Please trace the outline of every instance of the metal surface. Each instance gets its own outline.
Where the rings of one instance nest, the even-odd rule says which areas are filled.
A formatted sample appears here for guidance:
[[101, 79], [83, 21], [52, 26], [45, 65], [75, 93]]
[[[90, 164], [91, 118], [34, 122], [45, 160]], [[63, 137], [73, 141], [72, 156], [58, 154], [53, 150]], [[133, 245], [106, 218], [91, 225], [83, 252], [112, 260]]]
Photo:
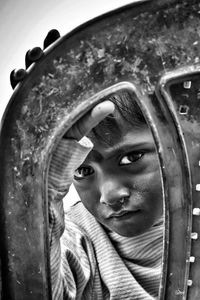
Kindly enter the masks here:
[[0, 170], [1, 190], [0, 215], [2, 274], [2, 299], [30, 299], [51, 299], [51, 287], [49, 278], [48, 249], [47, 181], [48, 163], [57, 144], [64, 132], [93, 105], [112, 90], [101, 91], [121, 82], [129, 82], [119, 86], [137, 94], [138, 100], [153, 132], [159, 155], [165, 191], [165, 206], [166, 226], [164, 247], [163, 272], [160, 290], [160, 299], [177, 300], [184, 299], [197, 300], [200, 296], [199, 239], [195, 239], [199, 233], [200, 218], [198, 212], [192, 216], [193, 207], [196, 213], [200, 207], [199, 195], [200, 173], [200, 109], [199, 100], [200, 86], [199, 82], [200, 60], [200, 1], [160, 1], [152, 0], [135, 3], [91, 21], [63, 37], [47, 49], [38, 62], [30, 67], [25, 78], [15, 90], [3, 118], [0, 142], [0, 152], [1, 166]]
[[[174, 272], [183, 272], [184, 259], [181, 264], [180, 257], [183, 253], [180, 246], [180, 251], [177, 251], [181, 240], [178, 236], [184, 236], [181, 232], [187, 217], [188, 219], [188, 231], [183, 240], [186, 244], [184, 248], [188, 252], [185, 258], [185, 262], [188, 269], [184, 276], [184, 286], [189, 286], [187, 294], [183, 293], [183, 289], [179, 288], [179, 294], [183, 294], [182, 299], [198, 299], [200, 295], [200, 282], [199, 277], [200, 273], [200, 257], [199, 253], [200, 247], [199, 233], [200, 223], [200, 218], [198, 213], [200, 205], [200, 201], [198, 187], [200, 180], [199, 164], [200, 156], [200, 106], [199, 102], [200, 80], [200, 66], [192, 66], [181, 68], [165, 75], [161, 80], [158, 95], [162, 102], [163, 96], [173, 114], [173, 122], [177, 125], [177, 129], [181, 138], [180, 144], [186, 149], [185, 165], [189, 166], [189, 170], [184, 170], [188, 177], [187, 183], [182, 183], [182, 190], [185, 190], [185, 202], [180, 197], [176, 197], [182, 202], [179, 208], [177, 204], [170, 207], [175, 209], [171, 215], [170, 245], [171, 253], [176, 253], [171, 255], [168, 263], [169, 267], [168, 278], [172, 281], [171, 288], [173, 293], [173, 278]], [[176, 278], [182, 278], [181, 273]], [[193, 211], [190, 210], [193, 206]]]

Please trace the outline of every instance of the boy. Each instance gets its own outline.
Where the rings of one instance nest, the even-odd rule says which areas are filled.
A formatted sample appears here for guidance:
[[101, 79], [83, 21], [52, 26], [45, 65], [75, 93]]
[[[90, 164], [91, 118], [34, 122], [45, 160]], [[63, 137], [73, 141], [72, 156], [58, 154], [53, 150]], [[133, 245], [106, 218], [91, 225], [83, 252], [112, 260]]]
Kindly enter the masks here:
[[[137, 105], [127, 92], [121, 91], [96, 106], [67, 132], [54, 153], [49, 172], [49, 210], [51, 262], [51, 275], [53, 299], [106, 299], [133, 299], [150, 300], [158, 297], [161, 268], [163, 230], [162, 215], [162, 194], [158, 160], [152, 135]], [[62, 199], [67, 192], [72, 180], [77, 190], [81, 201], [72, 206], [65, 214], [65, 222], [62, 205]], [[82, 138], [85, 134], [90, 139]]]

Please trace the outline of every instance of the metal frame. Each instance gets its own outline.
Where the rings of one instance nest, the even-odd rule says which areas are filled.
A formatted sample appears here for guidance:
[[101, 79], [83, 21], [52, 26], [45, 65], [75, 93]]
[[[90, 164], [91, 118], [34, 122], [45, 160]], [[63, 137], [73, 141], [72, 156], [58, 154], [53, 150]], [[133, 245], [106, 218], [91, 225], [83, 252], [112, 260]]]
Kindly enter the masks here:
[[[53, 152], [64, 132], [97, 102], [119, 89], [125, 89], [134, 94], [152, 131], [159, 156], [165, 200], [165, 222], [166, 226], [164, 241], [163, 272], [161, 280], [159, 299], [180, 300], [190, 299], [195, 300], [199, 298], [200, 290], [198, 276], [200, 267], [198, 261], [191, 265], [194, 256], [198, 258], [199, 239], [195, 245], [190, 239], [196, 236], [200, 220], [196, 217], [199, 207], [199, 153], [190, 151], [189, 139], [181, 118], [175, 108], [170, 92], [170, 85], [177, 81], [199, 73], [200, 69], [196, 47], [196, 25], [198, 24], [197, 9], [200, 5], [199, 1], [178, 1], [174, 0], [164, 1], [153, 0], [151, 1], [140, 1], [119, 9], [88, 22], [61, 38], [46, 50], [41, 58], [26, 71], [26, 76], [15, 90], [3, 117], [0, 140], [0, 152], [1, 166], [0, 170], [1, 188], [0, 214], [2, 277], [2, 299], [51, 299], [51, 290], [48, 251], [48, 229], [47, 178], [49, 163]], [[181, 197], [177, 203], [173, 200], [173, 165], [177, 165], [176, 176], [176, 189], [180, 191]], [[182, 43], [178, 38], [182, 29], [182, 25], [187, 34]], [[198, 149], [199, 137], [192, 137], [192, 142]], [[177, 46], [174, 42], [174, 27], [176, 30]], [[151, 64], [148, 53], [150, 53], [155, 64]], [[169, 52], [164, 49], [170, 45]], [[138, 31], [133, 30], [137, 24]], [[88, 65], [87, 56], [91, 59]], [[155, 31], [151, 33], [151, 25]], [[153, 100], [156, 91], [157, 98]]]

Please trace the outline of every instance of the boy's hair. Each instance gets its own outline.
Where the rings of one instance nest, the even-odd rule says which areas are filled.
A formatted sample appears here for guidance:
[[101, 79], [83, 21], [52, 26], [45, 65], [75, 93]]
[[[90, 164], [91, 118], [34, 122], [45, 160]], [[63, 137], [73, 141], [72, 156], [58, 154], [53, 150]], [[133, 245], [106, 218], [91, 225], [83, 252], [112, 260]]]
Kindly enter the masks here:
[[90, 132], [89, 136], [93, 139], [101, 140], [105, 144], [110, 144], [111, 138], [115, 137], [115, 139], [121, 138], [122, 134], [122, 128], [124, 128], [124, 123], [128, 129], [134, 128], [138, 129], [147, 125], [146, 121], [135, 99], [130, 95], [128, 91], [123, 91], [123, 90], [111, 95], [108, 99], [105, 99], [115, 103], [115, 111], [109, 115], [102, 121]]

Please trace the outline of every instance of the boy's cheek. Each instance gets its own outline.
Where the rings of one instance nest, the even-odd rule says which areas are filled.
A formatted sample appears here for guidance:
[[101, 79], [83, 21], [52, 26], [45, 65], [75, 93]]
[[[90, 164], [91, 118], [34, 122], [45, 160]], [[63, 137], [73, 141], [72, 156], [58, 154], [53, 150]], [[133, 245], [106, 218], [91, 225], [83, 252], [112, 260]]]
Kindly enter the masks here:
[[134, 178], [133, 183], [133, 189], [140, 191], [148, 192], [152, 191], [156, 191], [160, 193], [162, 193], [162, 184], [161, 180], [160, 171], [158, 170], [151, 172], [137, 176], [137, 178]]

